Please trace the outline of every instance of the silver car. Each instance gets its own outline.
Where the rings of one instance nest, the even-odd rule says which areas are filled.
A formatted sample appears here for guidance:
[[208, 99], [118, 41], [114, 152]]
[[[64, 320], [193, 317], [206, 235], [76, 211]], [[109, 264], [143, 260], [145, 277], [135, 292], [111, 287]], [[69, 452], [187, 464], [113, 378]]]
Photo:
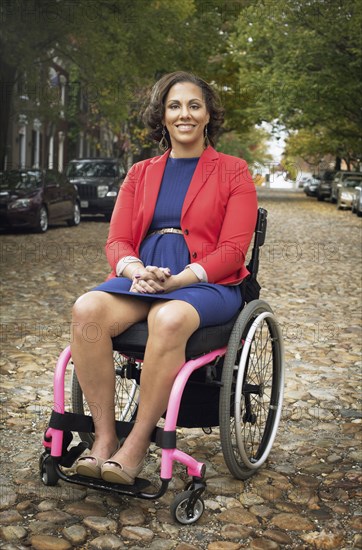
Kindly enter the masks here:
[[354, 190], [354, 196], [352, 204], [352, 213], [356, 213], [360, 218], [362, 215], [362, 186], [356, 186]]
[[339, 183], [337, 186], [337, 209], [351, 209], [354, 200], [356, 187], [362, 184], [362, 173], [361, 178], [353, 177], [348, 177], [343, 180], [343, 183]]
[[362, 172], [350, 171], [340, 171], [336, 172], [335, 176], [332, 182], [331, 191], [331, 201], [332, 203], [336, 203], [338, 198], [338, 187], [341, 185], [339, 184], [343, 185], [343, 183], [346, 178], [353, 177], [361, 178], [360, 182], [362, 185]]

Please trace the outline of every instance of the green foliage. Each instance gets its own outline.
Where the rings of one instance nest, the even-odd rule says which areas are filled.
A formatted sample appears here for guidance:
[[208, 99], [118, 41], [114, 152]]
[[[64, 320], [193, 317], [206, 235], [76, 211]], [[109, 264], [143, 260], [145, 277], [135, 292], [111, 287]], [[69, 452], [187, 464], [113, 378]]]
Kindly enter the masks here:
[[217, 149], [222, 152], [244, 159], [250, 166], [254, 165], [264, 165], [272, 160], [267, 151], [267, 140], [269, 136], [263, 129], [254, 127], [241, 134], [234, 131], [224, 133], [220, 138], [217, 145]]
[[[361, 34], [362, 18], [362, 3], [358, 0], [257, 0], [243, 11], [238, 21], [237, 30], [230, 39], [233, 56], [239, 67], [239, 83], [244, 95], [247, 114], [254, 122], [276, 121], [290, 130], [302, 129], [310, 135], [316, 130], [323, 135], [323, 141], [330, 145], [319, 148], [343, 156], [362, 156], [361, 128], [362, 96], [361, 70], [362, 66]], [[312, 138], [309, 143], [309, 153], [313, 152], [316, 143]]]
[[[86, 118], [88, 128], [97, 127], [103, 120], [119, 137], [119, 154], [130, 153], [140, 156], [153, 152], [154, 145], [148, 141], [140, 116], [146, 95], [155, 80], [164, 73], [179, 69], [191, 71], [212, 82], [219, 91], [227, 113], [226, 130], [245, 134], [254, 123], [247, 115], [238, 80], [237, 65], [231, 54], [229, 40], [241, 11], [251, 3], [240, 0], [227, 1], [223, 0], [77, 0], [35, 0], [28, 2], [21, 0], [5, 0], [0, 7], [3, 24], [0, 30], [0, 65], [2, 82], [6, 82], [6, 102], [0, 108], [1, 120], [5, 120], [12, 102], [16, 111], [57, 123], [59, 119], [59, 89], [48, 87], [49, 69], [57, 62], [68, 74], [65, 118], [68, 124], [68, 138], [73, 146]], [[15, 82], [22, 84], [22, 96], [29, 98], [18, 104], [11, 101]], [[84, 114], [79, 109], [79, 101], [82, 96], [85, 107]], [[0, 145], [2, 156], [4, 152], [4, 140]]]

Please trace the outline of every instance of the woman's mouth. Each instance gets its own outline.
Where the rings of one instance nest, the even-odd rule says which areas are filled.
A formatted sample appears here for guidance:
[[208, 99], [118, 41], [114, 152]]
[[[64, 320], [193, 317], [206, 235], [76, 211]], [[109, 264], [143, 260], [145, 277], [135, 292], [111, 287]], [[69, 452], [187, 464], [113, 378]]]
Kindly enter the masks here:
[[190, 124], [181, 124], [176, 126], [178, 130], [183, 131], [189, 131], [193, 129], [194, 127], [194, 125]]

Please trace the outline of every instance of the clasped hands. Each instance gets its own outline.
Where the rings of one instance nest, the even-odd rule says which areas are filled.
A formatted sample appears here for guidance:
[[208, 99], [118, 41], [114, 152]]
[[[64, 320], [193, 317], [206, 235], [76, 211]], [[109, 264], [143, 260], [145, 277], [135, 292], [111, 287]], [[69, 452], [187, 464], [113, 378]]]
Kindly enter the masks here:
[[162, 268], [154, 266], [144, 266], [146, 267], [136, 268], [132, 276], [132, 284], [129, 292], [140, 293], [163, 293], [172, 290], [176, 287], [176, 276], [172, 276], [169, 268]]

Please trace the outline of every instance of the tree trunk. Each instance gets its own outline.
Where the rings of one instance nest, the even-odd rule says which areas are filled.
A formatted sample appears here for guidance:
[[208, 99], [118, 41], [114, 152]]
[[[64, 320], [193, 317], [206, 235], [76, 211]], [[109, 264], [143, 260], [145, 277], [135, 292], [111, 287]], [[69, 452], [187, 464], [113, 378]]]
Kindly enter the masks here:
[[0, 57], [0, 84], [1, 88], [0, 99], [0, 170], [4, 170], [5, 166], [5, 160], [7, 152], [7, 142], [9, 126], [11, 118], [12, 104], [16, 74], [16, 67], [7, 64], [5, 60]]

